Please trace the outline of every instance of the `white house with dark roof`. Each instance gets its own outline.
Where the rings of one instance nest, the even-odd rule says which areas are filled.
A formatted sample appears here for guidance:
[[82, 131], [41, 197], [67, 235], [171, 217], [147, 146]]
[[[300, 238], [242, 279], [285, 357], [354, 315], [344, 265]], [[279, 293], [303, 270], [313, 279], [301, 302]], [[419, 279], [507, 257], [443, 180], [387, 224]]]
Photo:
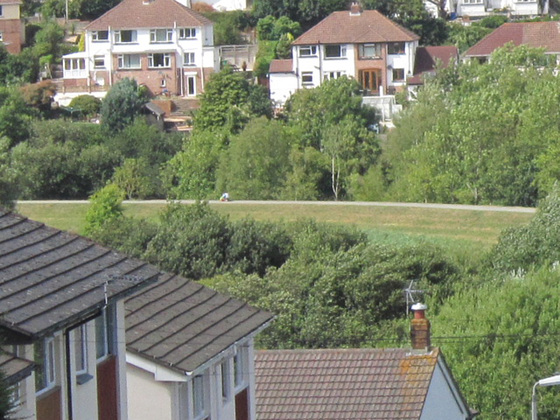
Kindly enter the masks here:
[[362, 10], [358, 4], [354, 3], [349, 11], [334, 12], [295, 40], [292, 45], [292, 61], [274, 60], [271, 64], [271, 70], [269, 76], [271, 97], [278, 106], [283, 106], [285, 101], [296, 89], [319, 87], [325, 80], [346, 76], [354, 78], [362, 85], [364, 96], [379, 97], [393, 96], [395, 92], [405, 89], [407, 77], [413, 74], [416, 50], [418, 46], [419, 36], [397, 24], [375, 10]]
[[85, 238], [51, 228], [0, 208], [0, 330], [3, 340], [0, 362], [14, 388], [15, 409], [11, 417], [15, 419], [55, 420], [115, 420], [127, 418], [126, 378], [125, 370], [124, 298], [162, 275], [158, 269], [148, 264], [100, 246]]
[[256, 334], [268, 325], [274, 317], [269, 313], [255, 309], [244, 303], [209, 289], [197, 283], [178, 276], [167, 275], [157, 283], [126, 300], [127, 373], [129, 402], [129, 418], [136, 420], [198, 420], [206, 419], [219, 420], [256, 420], [253, 340]]
[[447, 0], [446, 5], [446, 10], [450, 13], [452, 13], [459, 17], [480, 18], [498, 13], [505, 14], [512, 16], [535, 16], [547, 14], [549, 10], [549, 0], [458, 0]]
[[219, 61], [213, 43], [213, 23], [203, 16], [175, 0], [125, 0], [103, 15], [89, 24], [85, 29], [85, 51], [63, 56], [63, 87], [55, 99], [63, 105], [77, 95], [87, 93], [102, 97], [110, 87], [125, 77], [132, 78], [145, 87], [154, 95], [168, 94], [186, 97], [195, 97], [204, 90], [204, 85], [209, 75], [219, 69]]

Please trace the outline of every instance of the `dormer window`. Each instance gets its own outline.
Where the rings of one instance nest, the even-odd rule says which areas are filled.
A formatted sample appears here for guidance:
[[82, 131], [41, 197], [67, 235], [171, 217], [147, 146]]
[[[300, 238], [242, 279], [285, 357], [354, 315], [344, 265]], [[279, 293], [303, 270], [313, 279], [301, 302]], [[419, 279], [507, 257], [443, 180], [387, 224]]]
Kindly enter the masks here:
[[344, 45], [326, 45], [325, 48], [325, 58], [342, 58], [346, 57], [346, 46]]
[[93, 31], [92, 34], [92, 41], [95, 42], [105, 42], [109, 40], [109, 31], [105, 30], [101, 31]]
[[316, 56], [317, 54], [317, 46], [313, 45], [311, 46], [301, 46], [299, 49], [299, 57]]
[[196, 28], [180, 28], [179, 31], [179, 39], [195, 39], [196, 37]]
[[150, 30], [150, 43], [165, 43], [172, 42], [173, 36], [173, 30], [171, 29], [154, 29]]
[[114, 35], [115, 43], [119, 44], [132, 43], [136, 43], [137, 41], [137, 31], [135, 30], [118, 30], [120, 31], [115, 31], [115, 37]]

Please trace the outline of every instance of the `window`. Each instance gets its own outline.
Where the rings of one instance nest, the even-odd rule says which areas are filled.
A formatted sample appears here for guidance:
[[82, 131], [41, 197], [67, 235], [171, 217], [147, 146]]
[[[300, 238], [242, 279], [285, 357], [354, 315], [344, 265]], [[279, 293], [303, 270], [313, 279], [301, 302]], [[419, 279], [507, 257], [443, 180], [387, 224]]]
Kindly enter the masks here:
[[405, 54], [405, 43], [403, 42], [396, 42], [394, 43], [389, 43], [388, 46], [388, 54]]
[[151, 68], [167, 68], [171, 67], [171, 55], [168, 53], [154, 53], [148, 55], [148, 67]]
[[0, 32], [0, 42], [3, 42], [3, 34], [4, 33]]
[[87, 358], [87, 332], [86, 325], [82, 324], [77, 328], [73, 330], [74, 336], [74, 347], [75, 355], [76, 373], [79, 374], [86, 373], [88, 365]]
[[140, 61], [140, 55], [138, 54], [123, 54], [118, 56], [118, 68], [121, 69], [137, 69], [141, 68]]
[[99, 42], [108, 41], [109, 37], [109, 32], [107, 31], [93, 31], [92, 34], [92, 41], [95, 42]]
[[196, 38], [196, 28], [180, 28], [179, 31], [179, 39], [192, 39]]
[[338, 79], [340, 77], [346, 74], [345, 73], [344, 71], [331, 71], [329, 72], [324, 72], [323, 77], [324, 80]]
[[103, 56], [94, 56], [94, 69], [104, 69], [105, 67], [105, 57]]
[[103, 311], [101, 315], [95, 319], [95, 328], [96, 350], [96, 356], [97, 360], [102, 359], [112, 353], [113, 331], [113, 319], [112, 312], [106, 308]]
[[81, 58], [75, 58], [73, 59], [65, 59], [64, 62], [64, 70], [70, 71], [73, 70], [85, 70], [85, 59]]
[[193, 52], [186, 52], [188, 53], [184, 53], [183, 60], [183, 65], [186, 66], [195, 66], [195, 53]]
[[203, 375], [198, 375], [193, 378], [192, 385], [192, 395], [193, 415], [194, 419], [203, 419], [207, 418], [206, 398], [205, 385], [205, 380]]
[[317, 54], [317, 46], [301, 46], [299, 49], [299, 56], [301, 57], [312, 56], [316, 56]]
[[119, 44], [126, 43], [133, 43], [137, 42], [137, 34], [136, 30], [121, 30], [119, 31], [115, 31], [115, 43]]
[[404, 69], [400, 68], [397, 68], [392, 70], [392, 78], [394, 82], [400, 81], [404, 81], [405, 79], [405, 73]]
[[220, 364], [221, 383], [222, 397], [224, 402], [229, 401], [231, 394], [230, 374], [229, 369], [230, 364], [228, 359]]
[[165, 43], [172, 42], [173, 37], [173, 30], [171, 29], [154, 29], [150, 30], [150, 43]]
[[55, 353], [54, 338], [46, 338], [48, 339], [41, 340], [35, 343], [34, 348], [34, 360], [37, 365], [35, 371], [35, 380], [36, 392], [39, 392], [43, 390], [52, 388], [55, 383]]
[[311, 72], [302, 72], [301, 77], [303, 87], [304, 86], [312, 86], [313, 84], [313, 73]]
[[359, 58], [361, 59], [365, 59], [380, 58], [381, 56], [381, 45], [379, 44], [360, 44], [359, 47]]
[[236, 389], [240, 388], [246, 385], [245, 372], [247, 368], [247, 362], [248, 356], [247, 347], [239, 347], [233, 361], [234, 363], [234, 385]]
[[4, 15], [3, 14], [2, 4], [1, 6], [0, 4], [0, 16]]
[[341, 58], [346, 57], [346, 46], [342, 45], [326, 45], [325, 48], [325, 57], [328, 58]]
[[482, 4], [483, 2], [483, 0], [463, 0], [463, 3], [466, 4]]

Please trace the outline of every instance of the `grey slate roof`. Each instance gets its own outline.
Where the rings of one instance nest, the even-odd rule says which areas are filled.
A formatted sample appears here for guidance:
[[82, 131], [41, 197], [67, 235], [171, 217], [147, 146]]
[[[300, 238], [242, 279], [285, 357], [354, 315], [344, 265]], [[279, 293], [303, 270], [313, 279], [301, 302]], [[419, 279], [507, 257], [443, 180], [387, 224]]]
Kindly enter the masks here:
[[128, 298], [125, 303], [126, 311], [126, 331], [127, 351], [134, 352], [181, 373], [190, 373], [237, 342], [263, 328], [274, 317], [270, 313], [253, 308], [243, 302], [237, 300], [179, 276], [167, 274], [156, 283]]
[[12, 385], [31, 374], [34, 367], [34, 363], [28, 360], [23, 359], [7, 353], [0, 352], [0, 370], [4, 373], [6, 382], [8, 386]]
[[19, 335], [21, 339], [30, 341], [74, 325], [96, 314], [105, 304], [104, 286], [107, 282], [107, 301], [111, 302], [129, 295], [146, 282], [156, 280], [161, 273], [158, 269], [148, 264], [107, 248], [100, 246], [85, 238], [52, 228], [0, 208], [0, 328]]
[[325, 420], [356, 419], [420, 419], [421, 414], [435, 367], [440, 354], [437, 348], [426, 354], [411, 354], [409, 349], [336, 349], [314, 350], [277, 350], [256, 352], [256, 391], [257, 419], [262, 420], [305, 420], [310, 419]]

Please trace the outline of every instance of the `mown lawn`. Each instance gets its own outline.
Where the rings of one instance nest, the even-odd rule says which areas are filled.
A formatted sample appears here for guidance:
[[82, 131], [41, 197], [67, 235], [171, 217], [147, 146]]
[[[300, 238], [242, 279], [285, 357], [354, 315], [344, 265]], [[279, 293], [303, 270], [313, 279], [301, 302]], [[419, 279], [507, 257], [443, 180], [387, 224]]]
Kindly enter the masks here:
[[[321, 205], [315, 203], [271, 203], [231, 202], [227, 203], [211, 203], [211, 207], [235, 220], [250, 217], [258, 220], [281, 221], [293, 221], [306, 218], [312, 218], [321, 222], [351, 225], [367, 232], [373, 239], [395, 241], [428, 240], [444, 245], [476, 250], [486, 250], [496, 243], [500, 233], [506, 227], [526, 224], [531, 218], [533, 214], [525, 213], [407, 207], [359, 206], [351, 204]], [[45, 203], [19, 202], [16, 211], [30, 218], [54, 227], [79, 233], [83, 228], [89, 203]], [[157, 213], [167, 205], [163, 202], [145, 203], [147, 202], [124, 204], [125, 215], [157, 220]]]

